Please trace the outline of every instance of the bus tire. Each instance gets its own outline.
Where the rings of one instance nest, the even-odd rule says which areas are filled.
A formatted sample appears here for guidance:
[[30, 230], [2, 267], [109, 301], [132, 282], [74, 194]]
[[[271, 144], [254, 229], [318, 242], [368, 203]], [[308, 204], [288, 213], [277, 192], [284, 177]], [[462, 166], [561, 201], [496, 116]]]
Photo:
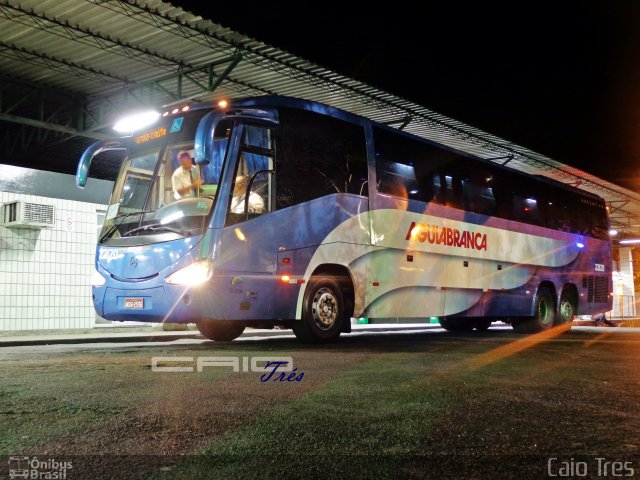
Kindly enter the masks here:
[[574, 292], [570, 289], [565, 288], [562, 293], [558, 308], [558, 312], [556, 318], [556, 324], [562, 324], [571, 323], [574, 319], [577, 312], [577, 299]]
[[221, 342], [231, 341], [239, 337], [243, 332], [245, 328], [245, 323], [241, 321], [215, 320], [202, 320], [197, 323], [197, 328], [204, 337], [210, 340]]
[[537, 333], [552, 328], [555, 322], [556, 314], [556, 307], [553, 294], [547, 286], [541, 286], [537, 292], [535, 302], [534, 316], [528, 318], [520, 319], [512, 324], [515, 331], [519, 333]]
[[299, 340], [306, 343], [317, 343], [329, 341], [338, 337], [343, 329], [345, 317], [345, 304], [343, 292], [337, 281], [330, 277], [313, 277], [306, 288], [303, 304], [302, 319], [293, 323], [293, 332]]

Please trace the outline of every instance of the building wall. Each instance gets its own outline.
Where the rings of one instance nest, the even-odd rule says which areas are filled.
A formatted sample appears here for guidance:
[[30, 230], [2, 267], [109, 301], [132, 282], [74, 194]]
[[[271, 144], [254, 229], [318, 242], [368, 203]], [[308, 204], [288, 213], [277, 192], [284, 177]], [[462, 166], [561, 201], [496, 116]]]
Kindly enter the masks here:
[[[0, 165], [0, 204], [15, 200], [54, 205], [55, 211], [55, 224], [53, 228], [29, 229], [0, 226], [0, 330], [27, 330], [81, 328], [91, 328], [97, 323], [91, 300], [90, 279], [94, 263], [97, 232], [98, 212], [105, 211], [112, 182], [92, 179], [84, 192], [75, 187], [73, 176]], [[46, 192], [48, 196], [36, 195]]]
[[632, 247], [621, 247], [619, 250], [620, 261], [618, 265], [614, 261], [614, 267], [613, 278], [613, 308], [610, 314], [612, 318], [628, 318], [635, 317], [636, 313], [635, 308], [635, 296], [633, 266], [632, 253]]
[[[0, 330], [87, 328], [93, 327], [95, 319], [91, 298], [90, 280], [95, 255], [97, 211], [106, 209], [105, 205], [29, 195], [0, 192], [0, 201], [4, 202], [18, 200], [55, 205], [55, 224], [54, 228], [29, 229], [0, 227]], [[71, 227], [67, 222], [67, 218], [72, 220]]]

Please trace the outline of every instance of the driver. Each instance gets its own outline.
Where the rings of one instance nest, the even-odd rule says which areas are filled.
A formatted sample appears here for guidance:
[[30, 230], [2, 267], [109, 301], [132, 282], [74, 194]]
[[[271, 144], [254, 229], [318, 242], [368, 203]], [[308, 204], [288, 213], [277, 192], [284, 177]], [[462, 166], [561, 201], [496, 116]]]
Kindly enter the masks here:
[[[244, 213], [246, 189], [247, 183], [246, 177], [242, 175], [238, 175], [236, 178], [231, 205], [230, 213], [237, 213], [241, 214]], [[264, 201], [260, 195], [252, 191], [249, 193], [248, 209], [248, 213], [253, 213], [260, 214], [264, 213]]]
[[173, 194], [175, 199], [189, 198], [196, 197], [199, 189], [202, 184], [198, 167], [194, 166], [189, 152], [185, 151], [181, 151], [178, 156], [178, 158], [180, 165], [174, 172], [171, 178]]

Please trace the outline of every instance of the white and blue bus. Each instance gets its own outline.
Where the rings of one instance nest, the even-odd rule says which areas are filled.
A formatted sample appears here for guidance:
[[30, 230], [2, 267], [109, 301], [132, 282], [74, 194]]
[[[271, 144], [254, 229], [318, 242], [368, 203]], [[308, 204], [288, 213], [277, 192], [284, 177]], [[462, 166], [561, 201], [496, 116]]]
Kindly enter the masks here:
[[153, 119], [154, 123], [123, 138], [99, 142], [85, 150], [78, 167], [77, 184], [85, 186], [92, 158], [104, 150], [125, 150], [97, 247], [93, 279], [93, 300], [97, 313], [108, 320], [195, 323], [206, 338], [226, 342], [239, 336], [247, 326], [292, 328], [298, 338], [311, 343], [336, 338], [356, 321], [410, 323], [437, 317], [445, 330], [486, 330], [494, 319], [504, 320], [520, 332], [539, 332], [571, 321], [575, 315], [597, 314], [611, 309], [611, 249], [608, 235], [609, 223], [605, 202], [599, 197], [546, 178], [528, 175], [322, 104], [290, 98], [269, 96], [178, 107]]

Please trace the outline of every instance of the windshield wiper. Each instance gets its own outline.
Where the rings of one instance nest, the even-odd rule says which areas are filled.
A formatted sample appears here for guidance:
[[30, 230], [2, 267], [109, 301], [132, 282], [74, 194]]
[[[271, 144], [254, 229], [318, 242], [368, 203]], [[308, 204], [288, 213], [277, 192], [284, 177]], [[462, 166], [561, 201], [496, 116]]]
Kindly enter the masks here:
[[159, 223], [157, 224], [150, 224], [135, 228], [126, 232], [121, 236], [128, 236], [136, 232], [149, 230], [152, 231], [157, 231], [161, 230], [170, 232], [178, 234], [182, 236], [186, 236], [186, 232], [175, 228], [169, 227], [165, 225]]
[[118, 214], [112, 218], [115, 219], [120, 219], [120, 221], [116, 223], [114, 222], [104, 234], [100, 238], [97, 243], [101, 243], [113, 233], [115, 229], [116, 229], [123, 223], [125, 219], [131, 216], [139, 214], [151, 213], [147, 211], [142, 210], [138, 211]]

